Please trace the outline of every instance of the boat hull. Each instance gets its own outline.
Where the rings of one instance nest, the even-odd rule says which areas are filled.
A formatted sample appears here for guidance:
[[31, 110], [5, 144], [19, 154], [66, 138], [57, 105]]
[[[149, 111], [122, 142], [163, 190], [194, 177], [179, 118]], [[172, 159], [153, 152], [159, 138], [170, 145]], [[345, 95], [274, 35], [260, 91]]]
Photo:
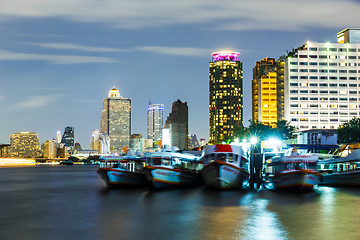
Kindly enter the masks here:
[[279, 190], [288, 190], [305, 191], [309, 191], [313, 189], [319, 182], [320, 178], [320, 173], [304, 170], [296, 170], [294, 171], [290, 171], [276, 174], [275, 176], [270, 179], [270, 183], [271, 181], [274, 189]]
[[244, 181], [249, 178], [249, 173], [241, 169], [221, 161], [214, 161], [205, 166], [202, 172], [202, 176], [205, 186], [209, 188], [218, 189], [238, 189], [243, 188]]
[[346, 171], [348, 172], [335, 173], [331, 173], [323, 174], [320, 182], [319, 183], [320, 185], [333, 186], [354, 186], [359, 187], [360, 185], [360, 171]]
[[127, 171], [123, 169], [111, 168], [99, 168], [97, 172], [102, 178], [109, 187], [129, 187], [144, 186], [148, 184], [145, 173], [143, 172], [133, 172]]
[[150, 166], [145, 169], [147, 179], [155, 189], [166, 188], [190, 187], [195, 187], [201, 184], [200, 178], [198, 173], [194, 172], [186, 171], [179, 169], [170, 169], [162, 167], [158, 167]]

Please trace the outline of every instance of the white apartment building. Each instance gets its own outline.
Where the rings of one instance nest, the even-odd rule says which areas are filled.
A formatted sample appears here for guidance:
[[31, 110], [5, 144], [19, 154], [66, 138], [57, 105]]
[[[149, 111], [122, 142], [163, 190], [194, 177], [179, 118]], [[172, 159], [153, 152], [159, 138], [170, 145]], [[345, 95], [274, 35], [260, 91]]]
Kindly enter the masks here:
[[[359, 99], [360, 89], [360, 39], [356, 39], [351, 41], [342, 43], [321, 43], [309, 42], [290, 53], [286, 60], [285, 65], [284, 89], [285, 95], [285, 119], [301, 131], [311, 129], [336, 129], [341, 124], [355, 117], [360, 117], [359, 111], [360, 103]], [[360, 32], [358, 29], [351, 29], [352, 33]]]

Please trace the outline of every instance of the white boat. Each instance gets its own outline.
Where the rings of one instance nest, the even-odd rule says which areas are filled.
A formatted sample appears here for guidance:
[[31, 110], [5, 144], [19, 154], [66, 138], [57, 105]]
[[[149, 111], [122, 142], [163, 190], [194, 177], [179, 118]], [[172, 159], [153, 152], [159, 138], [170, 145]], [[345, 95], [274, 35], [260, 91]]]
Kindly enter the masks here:
[[97, 172], [105, 182], [108, 187], [127, 187], [144, 186], [148, 184], [144, 170], [145, 162], [145, 158], [128, 156], [121, 156], [119, 157], [108, 157], [99, 159], [100, 163], [100, 166]]
[[205, 186], [210, 188], [219, 189], [230, 189], [243, 188], [245, 183], [248, 182], [249, 174], [249, 161], [243, 156], [245, 156], [244, 152], [240, 146], [223, 144], [219, 145], [214, 145], [206, 146], [204, 150], [203, 163], [204, 161], [204, 168], [202, 171], [202, 176]]
[[189, 187], [198, 186], [201, 184], [200, 171], [204, 165], [200, 161], [200, 157], [192, 154], [185, 153], [173, 151], [168, 151], [164, 150], [161, 152], [155, 152], [148, 155], [146, 159], [146, 166], [145, 170], [147, 178], [154, 188], [158, 189], [159, 188]]
[[318, 161], [318, 169], [322, 175], [319, 185], [336, 186], [360, 186], [360, 148], [351, 152], [348, 156], [344, 157], [333, 158], [329, 160], [323, 161]]
[[318, 157], [314, 155], [293, 155], [289, 156], [277, 156], [267, 160], [265, 163], [264, 172], [264, 183], [265, 187], [274, 189], [279, 190], [286, 190], [305, 191], [312, 190], [319, 182], [321, 174], [317, 170], [317, 163]]

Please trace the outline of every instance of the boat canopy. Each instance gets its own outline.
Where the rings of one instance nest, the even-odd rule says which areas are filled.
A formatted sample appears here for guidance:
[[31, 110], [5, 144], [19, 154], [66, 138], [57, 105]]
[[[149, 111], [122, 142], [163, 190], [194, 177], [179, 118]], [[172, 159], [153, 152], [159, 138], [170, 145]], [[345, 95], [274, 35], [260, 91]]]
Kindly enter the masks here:
[[322, 164], [337, 163], [349, 162], [356, 161], [360, 161], [360, 149], [355, 149], [357, 150], [352, 151], [348, 156], [344, 157], [333, 158], [328, 160], [322, 161], [318, 162]]

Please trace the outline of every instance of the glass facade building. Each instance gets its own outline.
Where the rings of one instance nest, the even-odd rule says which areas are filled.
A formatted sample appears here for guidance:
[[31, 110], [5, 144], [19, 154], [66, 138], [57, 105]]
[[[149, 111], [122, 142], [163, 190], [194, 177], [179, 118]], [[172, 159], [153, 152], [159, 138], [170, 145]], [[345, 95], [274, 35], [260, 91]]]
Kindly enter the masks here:
[[243, 110], [242, 75], [242, 64], [239, 60], [238, 57], [241, 53], [233, 52], [216, 52], [211, 54], [213, 55], [212, 62], [209, 63], [209, 104], [210, 126], [210, 142], [214, 143], [233, 138], [234, 134], [234, 129], [243, 125]]
[[119, 91], [115, 88], [110, 90], [108, 97], [104, 99], [100, 125], [100, 133], [107, 134], [110, 139], [110, 148], [111, 152], [121, 152], [125, 147], [130, 148], [131, 121], [131, 99], [121, 97]]
[[153, 104], [149, 103], [147, 111], [147, 139], [149, 139], [153, 140], [153, 144], [156, 145], [156, 143], [162, 140], [162, 132], [164, 124], [164, 105], [162, 104]]
[[19, 132], [10, 135], [11, 156], [13, 157], [28, 158], [32, 158], [36, 157], [40, 155], [40, 147], [39, 143], [38, 134], [34, 132]]

